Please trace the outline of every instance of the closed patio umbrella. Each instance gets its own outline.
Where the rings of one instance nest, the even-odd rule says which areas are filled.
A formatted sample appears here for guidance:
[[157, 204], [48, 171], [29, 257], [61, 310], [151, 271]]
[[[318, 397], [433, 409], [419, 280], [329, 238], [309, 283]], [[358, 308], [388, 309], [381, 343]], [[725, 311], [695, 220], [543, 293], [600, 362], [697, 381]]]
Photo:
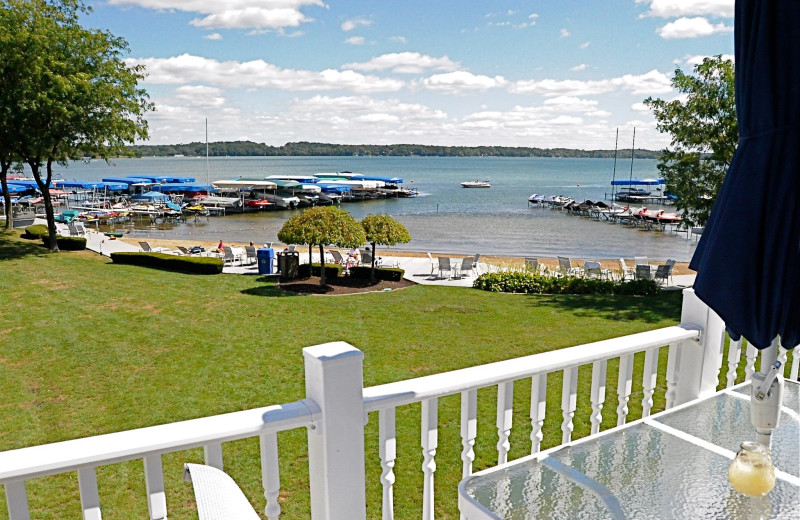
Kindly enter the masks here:
[[800, 341], [800, 68], [800, 2], [796, 0], [737, 0], [735, 15], [735, 80], [739, 143], [734, 157], [690, 266], [698, 272], [694, 287], [697, 295], [722, 317], [733, 337], [743, 336], [758, 349], [766, 349], [779, 334], [784, 348], [794, 348]]

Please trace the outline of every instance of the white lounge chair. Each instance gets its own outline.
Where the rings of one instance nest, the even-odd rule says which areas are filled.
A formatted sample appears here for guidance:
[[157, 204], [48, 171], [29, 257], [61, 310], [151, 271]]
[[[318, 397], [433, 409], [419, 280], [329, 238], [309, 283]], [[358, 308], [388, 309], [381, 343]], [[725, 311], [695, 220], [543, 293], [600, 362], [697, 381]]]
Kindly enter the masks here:
[[151, 247], [149, 243], [140, 241], [139, 243], [142, 252], [157, 252], [170, 254], [173, 253], [169, 248], [155, 247]]
[[224, 472], [211, 466], [190, 463], [184, 465], [183, 479], [193, 484], [199, 520], [259, 520], [259, 516], [234, 480]]
[[438, 266], [437, 262], [435, 261], [430, 252], [428, 252], [427, 255], [431, 263], [431, 275], [433, 275], [436, 270]]
[[599, 262], [595, 261], [585, 261], [583, 268], [584, 274], [587, 278], [591, 278], [608, 279], [611, 270], [601, 268], [603, 267]]
[[578, 267], [573, 267], [571, 263], [571, 259], [567, 257], [561, 257], [557, 257], [559, 265], [559, 270], [563, 276], [580, 276], [582, 270]]
[[452, 275], [452, 270], [450, 261], [450, 257], [438, 257], [438, 270], [440, 278], [445, 278], [443, 275], [444, 272], [447, 272], [448, 276], [447, 275], [448, 280]]
[[628, 266], [623, 258], [620, 258], [619, 260], [622, 273], [621, 272], [622, 278], [621, 276], [622, 281], [633, 276], [634, 272], [632, 268]]
[[466, 257], [462, 259], [459, 272], [459, 277], [464, 277], [465, 275], [468, 277], [472, 277], [473, 273], [473, 257]]

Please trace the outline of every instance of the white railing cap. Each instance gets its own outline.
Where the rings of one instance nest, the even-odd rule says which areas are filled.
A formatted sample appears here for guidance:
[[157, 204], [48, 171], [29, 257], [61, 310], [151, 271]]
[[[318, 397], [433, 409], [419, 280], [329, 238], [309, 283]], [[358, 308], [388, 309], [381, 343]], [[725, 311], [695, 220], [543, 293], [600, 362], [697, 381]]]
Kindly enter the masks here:
[[279, 431], [311, 425], [312, 412], [304, 401], [265, 407], [131, 430], [0, 452], [0, 483], [60, 473], [77, 469], [142, 458], [147, 455], [171, 452], [201, 446], [211, 442], [221, 442], [238, 439], [275, 431]]
[[473, 367], [365, 388], [363, 393], [365, 412], [369, 412], [462, 392], [466, 390], [485, 387], [536, 375], [603, 360], [696, 338], [701, 331], [680, 326], [672, 326], [659, 329], [591, 343]]

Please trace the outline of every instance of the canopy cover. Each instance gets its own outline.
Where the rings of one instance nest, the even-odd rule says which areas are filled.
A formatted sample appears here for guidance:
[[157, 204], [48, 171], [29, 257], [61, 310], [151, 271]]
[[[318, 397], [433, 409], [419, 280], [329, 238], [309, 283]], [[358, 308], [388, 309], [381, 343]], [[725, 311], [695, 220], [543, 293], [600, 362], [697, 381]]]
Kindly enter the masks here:
[[694, 286], [697, 295], [722, 317], [735, 338], [742, 335], [759, 349], [766, 348], [778, 334], [784, 348], [794, 348], [800, 341], [800, 270], [797, 264], [800, 254], [800, 71], [800, 59], [800, 3], [796, 0], [737, 0], [735, 18], [736, 105], [739, 131], [738, 147], [690, 266], [699, 273]]

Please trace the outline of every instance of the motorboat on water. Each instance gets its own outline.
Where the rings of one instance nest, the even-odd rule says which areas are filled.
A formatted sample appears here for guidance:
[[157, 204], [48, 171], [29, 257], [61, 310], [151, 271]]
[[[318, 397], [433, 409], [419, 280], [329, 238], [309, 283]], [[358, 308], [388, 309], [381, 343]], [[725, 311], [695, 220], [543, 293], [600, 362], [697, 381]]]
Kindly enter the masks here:
[[490, 188], [491, 186], [490, 182], [487, 180], [484, 181], [477, 180], [471, 181], [462, 182], [461, 185], [464, 188]]

